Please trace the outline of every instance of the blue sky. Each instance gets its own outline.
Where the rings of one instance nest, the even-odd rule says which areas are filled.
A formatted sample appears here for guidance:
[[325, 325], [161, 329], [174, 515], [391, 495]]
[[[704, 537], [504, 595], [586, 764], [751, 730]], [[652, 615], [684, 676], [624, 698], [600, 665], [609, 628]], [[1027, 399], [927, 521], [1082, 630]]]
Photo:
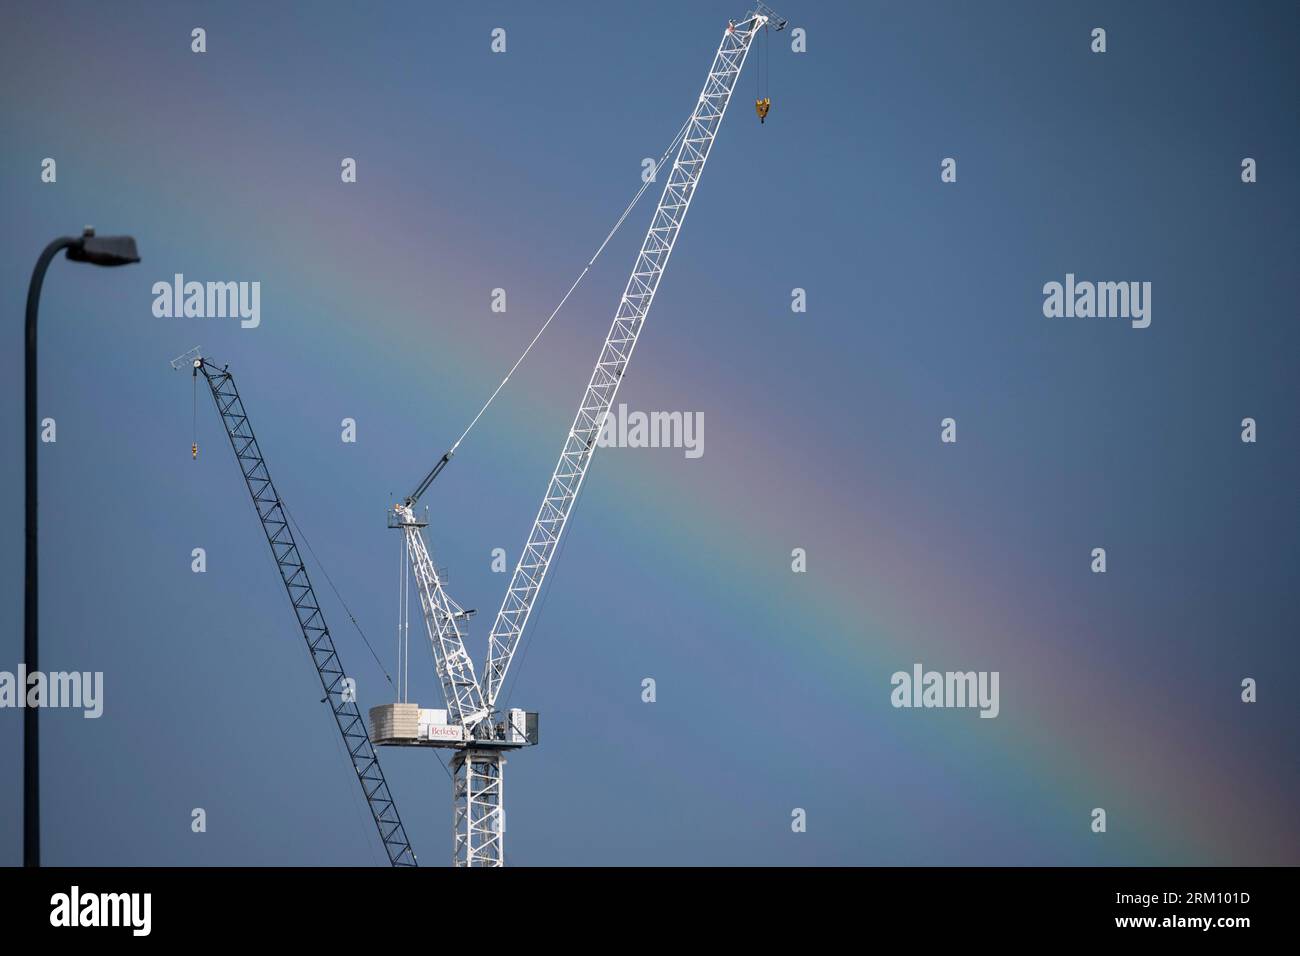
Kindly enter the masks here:
[[[1294, 5], [823, 3], [782, 10], [809, 38], [805, 54], [772, 37], [768, 123], [752, 115], [752, 75], [743, 76], [620, 397], [632, 407], [703, 412], [704, 457], [668, 450], [600, 451], [511, 699], [542, 714], [543, 746], [510, 759], [508, 857], [519, 864], [1296, 863], [1294, 704], [1283, 683], [1296, 665], [1296, 246]], [[380, 655], [377, 665], [316, 573], [330, 622], [365, 707], [392, 699], [398, 554], [383, 514], [459, 433], [586, 261], [694, 101], [726, 18], [744, 11], [711, 1], [655, 4], [334, 5], [9, 5], [0, 24], [6, 228], [0, 274], [15, 316], [6, 363], [5, 541], [0, 557], [10, 671], [21, 656], [21, 356], [17, 322], [30, 266], [45, 241], [86, 224], [136, 235], [144, 262], [112, 273], [57, 261], [42, 300], [41, 408], [60, 428], [42, 454], [43, 667], [105, 672], [105, 716], [43, 715], [47, 863], [376, 864], [382, 855], [211, 404], [199, 395], [199, 462], [190, 461], [192, 383], [166, 362], [196, 344], [233, 368], [277, 484]], [[643, 204], [428, 497], [431, 543], [460, 603], [480, 610], [469, 645], [478, 659], [506, 580], [489, 569], [492, 548], [517, 556], [648, 219]], [[384, 753], [395, 797], [422, 863], [450, 859], [449, 783], [430, 753]], [[889, 674], [914, 664], [1001, 671], [1001, 716], [890, 709]], [[262, 325], [153, 317], [151, 285], [180, 271], [191, 279], [261, 281]], [[1153, 325], [1044, 318], [1041, 287], [1065, 277], [1152, 282]], [[0, 782], [0, 861], [19, 859], [18, 776]], [[0, 764], [18, 766], [22, 715], [0, 710]], [[416, 644], [411, 685], [423, 703], [437, 699], [428, 653]], [[1259, 704], [1236, 699], [1246, 675], [1260, 680]], [[1110, 811], [1105, 838], [1087, 829], [1094, 806]], [[1105, 577], [1087, 571], [1096, 545], [1110, 554]], [[1259, 443], [1239, 442], [1242, 417], [1259, 421]], [[791, 548], [808, 550], [808, 574], [790, 574]], [[358, 183], [338, 181], [343, 156], [358, 159]], [[946, 416], [960, 423], [956, 446], [937, 440]], [[208, 833], [189, 832], [191, 808], [208, 810]], [[358, 421], [357, 445], [338, 441], [343, 417]], [[192, 27], [207, 29], [208, 53], [189, 52]], [[1107, 28], [1108, 52], [1088, 51], [1093, 27]], [[939, 182], [942, 158], [958, 159], [957, 183]], [[191, 548], [206, 548], [209, 571], [190, 573]], [[1259, 182], [1240, 182], [1244, 156], [1258, 159]], [[45, 156], [58, 159], [58, 183], [39, 182]], [[488, 309], [495, 287], [509, 292], [505, 316]], [[808, 811], [808, 832], [790, 832], [792, 808]], [[489, 51], [493, 28], [507, 29], [507, 53]], [[807, 290], [808, 312], [789, 311], [794, 287]], [[658, 702], [640, 701], [644, 677], [656, 678]]]

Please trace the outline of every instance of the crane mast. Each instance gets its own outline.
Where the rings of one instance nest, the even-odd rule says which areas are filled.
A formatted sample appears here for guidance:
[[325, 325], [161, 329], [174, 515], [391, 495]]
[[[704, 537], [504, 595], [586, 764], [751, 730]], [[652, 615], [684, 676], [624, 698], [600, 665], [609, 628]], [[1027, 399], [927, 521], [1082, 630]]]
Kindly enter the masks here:
[[282, 501], [272, 481], [232, 375], [226, 367], [216, 367], [193, 350], [171, 363], [176, 369], [191, 361], [194, 377], [201, 372], [208, 385], [266, 537], [324, 692], [391, 865], [416, 867], [417, 863], [364, 721], [355, 701], [354, 685], [347, 678], [294, 537]]
[[484, 692], [488, 709], [494, 710], [510, 666], [590, 464], [598, 436], [604, 426], [681, 229], [715, 139], [755, 35], [775, 16], [761, 4], [743, 20], [727, 26], [694, 110], [609, 331], [492, 628], [489, 637]]

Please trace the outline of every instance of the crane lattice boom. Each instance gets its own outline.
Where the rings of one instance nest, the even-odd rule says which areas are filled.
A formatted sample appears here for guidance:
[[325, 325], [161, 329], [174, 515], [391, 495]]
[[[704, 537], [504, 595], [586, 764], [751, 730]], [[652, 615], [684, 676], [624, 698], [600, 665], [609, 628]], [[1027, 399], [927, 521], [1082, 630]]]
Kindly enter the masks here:
[[323, 690], [392, 866], [417, 866], [417, 862], [386, 781], [363, 718], [357, 706], [352, 683], [347, 679], [287, 518], [283, 503], [274, 485], [231, 373], [197, 356], [193, 360], [194, 375], [202, 372], [212, 395], [294, 611], [301, 633], [307, 644]]
[[484, 695], [488, 709], [494, 709], [506, 675], [551, 564], [560, 539], [588, 469], [596, 443], [611, 408], [678, 237], [718, 131], [755, 35], [769, 22], [768, 12], [753, 12], [741, 22], [728, 25], [718, 49], [607, 336], [489, 636]]
[[[503, 866], [505, 859], [504, 769], [508, 750], [537, 743], [535, 714], [512, 709], [499, 721], [498, 698], [582, 485], [599, 435], [605, 424], [668, 263], [755, 36], [770, 23], [778, 30], [785, 24], [761, 3], [740, 22], [727, 25], [693, 112], [663, 156], [677, 146], [671, 169], [591, 376], [490, 633], [482, 684], [476, 679], [459, 624], [466, 614], [450, 597], [424, 543], [423, 524], [414, 518], [412, 507], [449, 462], [465, 434], [442, 457], [406, 500], [392, 508], [390, 524], [403, 530], [407, 555], [416, 576], [422, 609], [446, 703], [449, 726], [435, 724], [434, 712], [403, 701], [371, 712], [388, 730], [376, 731], [380, 744], [453, 747], [454, 864], [458, 866]], [[568, 298], [609, 241], [611, 232], [560, 304]], [[470, 424], [476, 422], [509, 379], [509, 373]], [[631, 204], [615, 226], [615, 232], [631, 210]]]
[[403, 531], [412, 569], [417, 583], [421, 607], [434, 658], [435, 668], [443, 688], [451, 723], [465, 725], [467, 730], [487, 715], [480, 686], [475, 674], [472, 660], [466, 649], [459, 625], [466, 617], [465, 610], [447, 594], [424, 540], [422, 523], [417, 521], [409, 506], [398, 505], [394, 510], [398, 525]]

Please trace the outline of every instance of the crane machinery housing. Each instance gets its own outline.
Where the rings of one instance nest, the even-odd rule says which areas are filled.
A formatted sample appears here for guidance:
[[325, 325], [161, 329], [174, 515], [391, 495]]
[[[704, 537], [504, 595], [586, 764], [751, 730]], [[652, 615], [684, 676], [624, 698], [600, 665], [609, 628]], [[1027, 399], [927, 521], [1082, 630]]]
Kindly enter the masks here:
[[[376, 746], [434, 747], [452, 750], [454, 866], [502, 866], [505, 861], [504, 769], [508, 752], [538, 743], [538, 714], [514, 707], [501, 714], [501, 692], [591, 462], [592, 457], [677, 240], [753, 41], [763, 30], [782, 30], [787, 23], [760, 1], [743, 18], [727, 23], [694, 109], [661, 158], [656, 170], [675, 152], [669, 175], [505, 594], [488, 635], [486, 659], [480, 676], [465, 645], [466, 625], [473, 614], [447, 594], [446, 577], [434, 563], [424, 534], [428, 522], [416, 516], [416, 505], [590, 269], [653, 178], [647, 180], [533, 340], [458, 439], [405, 499], [390, 508], [387, 525], [402, 532], [403, 577], [399, 586], [405, 595], [407, 567], [414, 582], [445, 707], [425, 708], [406, 700], [399, 659], [398, 701], [370, 708], [368, 729], [356, 705], [355, 686], [346, 676], [290, 526], [291, 517], [276, 491], [229, 368], [215, 364], [195, 349], [171, 362], [174, 368], [191, 368], [196, 383], [202, 373], [226, 431], [324, 691], [391, 865], [415, 866], [416, 860], [380, 766]], [[763, 96], [755, 102], [759, 119], [765, 121], [771, 98]], [[198, 459], [197, 436], [190, 451]]]

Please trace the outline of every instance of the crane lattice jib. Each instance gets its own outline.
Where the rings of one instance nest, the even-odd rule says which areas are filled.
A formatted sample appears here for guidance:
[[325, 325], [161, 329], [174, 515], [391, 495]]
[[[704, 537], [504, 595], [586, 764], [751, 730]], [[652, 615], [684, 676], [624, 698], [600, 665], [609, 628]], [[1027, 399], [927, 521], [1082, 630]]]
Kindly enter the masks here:
[[544, 581], [566, 523], [588, 469], [590, 460], [674, 247], [754, 36], [769, 22], [765, 13], [757, 13], [727, 27], [687, 128], [606, 339], [489, 637], [485, 693], [487, 708], [494, 709], [508, 669]]
[[425, 622], [437, 673], [442, 685], [451, 723], [466, 726], [467, 730], [486, 716], [481, 689], [474, 671], [472, 660], [465, 647], [459, 624], [467, 618], [466, 611], [447, 594], [424, 540], [422, 527], [408, 506], [398, 505], [395, 510], [399, 524], [403, 531], [410, 561], [417, 583], [423, 618]]
[[387, 784], [363, 718], [359, 711], [291, 530], [280, 498], [273, 484], [233, 378], [228, 371], [199, 358], [195, 363], [206, 379], [247, 486], [329, 704], [392, 866], [417, 866], [417, 862]]

